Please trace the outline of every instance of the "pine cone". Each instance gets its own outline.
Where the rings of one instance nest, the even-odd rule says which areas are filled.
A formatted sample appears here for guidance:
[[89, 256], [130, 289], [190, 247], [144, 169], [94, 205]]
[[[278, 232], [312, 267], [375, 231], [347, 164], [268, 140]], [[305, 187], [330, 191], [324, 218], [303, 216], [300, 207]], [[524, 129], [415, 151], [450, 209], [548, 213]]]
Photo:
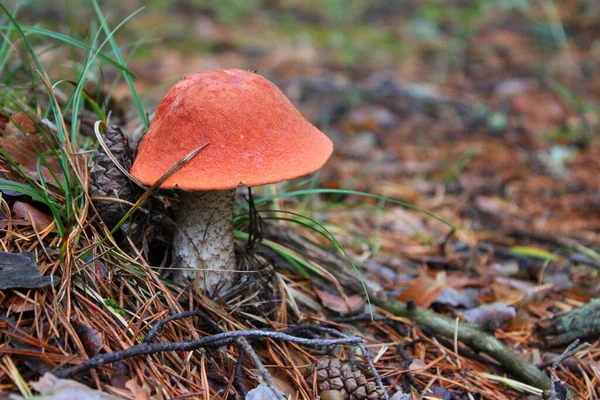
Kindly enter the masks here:
[[351, 365], [345, 361], [344, 363], [337, 359], [327, 358], [322, 358], [314, 364], [312, 370], [316, 377], [319, 392], [330, 390], [337, 390], [341, 392], [345, 400], [360, 400], [364, 399], [375, 400], [384, 399], [384, 392], [373, 382], [367, 382], [366, 378], [360, 370], [352, 370]]
[[[128, 177], [121, 172], [110, 157], [109, 157], [100, 146], [93, 160], [93, 165], [91, 169], [91, 181], [89, 189], [90, 196], [97, 197], [104, 197], [120, 199], [131, 202], [135, 202], [138, 197], [140, 192], [129, 179]], [[133, 161], [133, 153], [129, 148], [127, 140], [119, 128], [115, 125], [111, 125], [107, 130], [104, 137], [104, 142], [112, 154], [127, 171], [129, 170]], [[111, 228], [116, 225], [125, 214], [130, 207], [125, 204], [118, 202], [101, 200], [103, 201], [94, 201], [94, 205], [98, 213], [107, 226]]]

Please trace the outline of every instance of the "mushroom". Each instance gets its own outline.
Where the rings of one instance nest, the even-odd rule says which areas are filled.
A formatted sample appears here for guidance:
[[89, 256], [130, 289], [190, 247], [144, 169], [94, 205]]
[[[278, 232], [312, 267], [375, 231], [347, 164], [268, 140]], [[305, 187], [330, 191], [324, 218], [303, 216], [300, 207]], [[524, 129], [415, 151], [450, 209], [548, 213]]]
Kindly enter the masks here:
[[182, 283], [191, 278], [205, 290], [212, 292], [216, 289], [222, 292], [233, 285], [235, 263], [233, 228], [233, 214], [235, 190], [239, 185], [256, 186], [278, 182], [313, 173], [323, 165], [332, 153], [333, 145], [329, 138], [306, 120], [281, 91], [272, 83], [258, 74], [242, 70], [211, 70], [190, 75], [175, 84], [160, 103], [150, 127], [142, 142], [130, 173], [144, 184], [151, 185], [189, 153], [208, 143], [209, 145], [162, 183], [161, 189], [181, 189], [176, 220], [177, 228], [174, 239], [173, 256], [181, 262], [173, 280]]

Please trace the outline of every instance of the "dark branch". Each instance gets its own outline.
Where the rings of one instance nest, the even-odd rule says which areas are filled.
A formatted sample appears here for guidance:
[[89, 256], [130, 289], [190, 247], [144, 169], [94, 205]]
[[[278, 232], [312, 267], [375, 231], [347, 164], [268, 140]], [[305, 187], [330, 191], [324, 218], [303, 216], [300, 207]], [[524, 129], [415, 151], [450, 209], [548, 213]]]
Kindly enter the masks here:
[[143, 355], [148, 355], [162, 352], [177, 351], [190, 351], [202, 348], [213, 348], [228, 345], [235, 342], [238, 338], [255, 339], [262, 339], [266, 338], [283, 341], [297, 343], [304, 346], [316, 348], [339, 345], [350, 344], [357, 345], [362, 344], [362, 339], [355, 337], [346, 337], [338, 339], [310, 339], [302, 338], [279, 332], [254, 330], [245, 330], [218, 334], [198, 339], [188, 340], [180, 342], [154, 343], [143, 343], [120, 351], [97, 355], [76, 366], [55, 372], [55, 375], [60, 378], [65, 378], [78, 373], [107, 364], [116, 362], [125, 359]]

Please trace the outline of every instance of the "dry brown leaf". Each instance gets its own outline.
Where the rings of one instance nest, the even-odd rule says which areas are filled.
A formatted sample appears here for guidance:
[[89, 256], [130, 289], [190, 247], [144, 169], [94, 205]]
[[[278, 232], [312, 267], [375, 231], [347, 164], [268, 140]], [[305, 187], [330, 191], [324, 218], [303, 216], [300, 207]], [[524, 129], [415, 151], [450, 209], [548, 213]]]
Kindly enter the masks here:
[[442, 276], [441, 279], [434, 279], [425, 274], [421, 274], [417, 279], [413, 280], [407, 290], [397, 297], [398, 300], [406, 302], [411, 300], [421, 307], [429, 307], [434, 302], [438, 295], [444, 288], [446, 284], [445, 280]]
[[49, 216], [31, 205], [27, 203], [16, 201], [13, 205], [12, 209], [15, 215], [15, 223], [18, 224], [20, 220], [26, 221], [29, 225], [33, 225], [39, 230], [43, 230], [49, 226], [54, 222], [53, 217]]
[[26, 299], [19, 298], [15, 298], [11, 305], [10, 306], [10, 311], [13, 313], [22, 313], [35, 310], [36, 306], [34, 302], [25, 300]]
[[83, 345], [88, 355], [92, 356], [98, 354], [102, 349], [102, 334], [88, 324], [84, 321], [79, 318], [75, 316], [71, 318], [71, 322]]
[[359, 296], [354, 295], [347, 298], [347, 303], [343, 297], [331, 294], [325, 291], [320, 290], [316, 289], [317, 294], [321, 301], [324, 306], [332, 311], [337, 312], [341, 314], [355, 314], [361, 311], [364, 307], [365, 303], [363, 298]]
[[273, 375], [272, 378], [275, 385], [280, 392], [284, 394], [290, 398], [297, 398], [297, 392], [293, 385], [290, 382], [285, 375], [281, 374], [280, 376], [276, 375]]
[[142, 387], [133, 379], [131, 379], [125, 384], [126, 388], [131, 391], [134, 395], [134, 400], [151, 400], [150, 394], [149, 394], [147, 390]]
[[[41, 125], [36, 123], [31, 117], [24, 113], [15, 113], [6, 126], [4, 134], [1, 139], [0, 144], [3, 149], [20, 167], [27, 176], [33, 179], [39, 179], [38, 170], [38, 165], [39, 155], [47, 152], [51, 149], [44, 141], [38, 130]], [[51, 172], [51, 170], [59, 181], [63, 181], [63, 175], [58, 161], [54, 156], [48, 155], [44, 155], [44, 159], [50, 168], [49, 170], [42, 162], [41, 167], [43, 179], [50, 183], [55, 184], [55, 180]]]
[[522, 214], [522, 212], [516, 205], [509, 202], [499, 197], [478, 196], [475, 200], [475, 204], [478, 209], [482, 212], [495, 216], [499, 217], [514, 216], [518, 216]]

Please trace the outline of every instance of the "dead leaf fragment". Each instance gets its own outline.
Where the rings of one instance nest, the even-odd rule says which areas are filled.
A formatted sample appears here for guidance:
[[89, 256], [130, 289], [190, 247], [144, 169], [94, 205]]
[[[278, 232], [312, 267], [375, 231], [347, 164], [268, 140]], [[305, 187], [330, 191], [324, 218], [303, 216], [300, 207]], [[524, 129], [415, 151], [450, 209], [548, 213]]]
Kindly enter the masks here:
[[119, 400], [118, 397], [91, 389], [84, 385], [75, 381], [66, 379], [60, 379], [49, 373], [45, 373], [39, 381], [30, 383], [33, 388], [43, 395], [34, 397], [39, 400], [63, 400], [67, 399], [88, 400]]
[[405, 393], [401, 391], [397, 391], [395, 394], [390, 397], [390, 400], [411, 400], [412, 398], [410, 395]]
[[419, 306], [427, 308], [435, 301], [437, 297], [444, 288], [446, 284], [443, 279], [434, 279], [422, 273], [420, 277], [412, 281], [411, 286], [406, 289], [402, 294], [397, 297], [398, 300], [405, 302], [412, 300]]
[[409, 371], [418, 371], [423, 370], [428, 366], [424, 362], [417, 358], [413, 358], [409, 366]]
[[516, 316], [516, 312], [515, 308], [507, 306], [501, 303], [494, 303], [490, 304], [487, 304], [464, 312], [463, 316], [469, 321], [478, 325], [489, 331], [494, 331], [506, 327]]
[[125, 385], [127, 389], [131, 391], [135, 397], [134, 396], [134, 400], [151, 400], [151, 399], [150, 395], [146, 389], [141, 386], [133, 379], [132, 379], [128, 381], [127, 381], [126, 385]]
[[435, 300], [436, 303], [450, 305], [454, 307], [463, 307], [469, 309], [475, 307], [479, 304], [477, 297], [478, 295], [478, 291], [474, 289], [470, 288], [460, 291], [450, 287], [445, 287], [438, 295]]
[[[57, 158], [46, 153], [50, 152], [50, 148], [37, 130], [44, 125], [38, 124], [28, 115], [24, 113], [15, 113], [7, 124], [3, 135], [0, 141], [0, 145], [3, 149], [28, 177], [39, 180], [38, 169], [38, 162], [41, 162], [40, 169], [42, 173], [42, 177], [49, 183], [56, 184], [55, 176], [59, 181], [63, 181], [63, 175]], [[40, 161], [40, 157], [44, 158], [45, 163]]]
[[0, 290], [15, 288], [40, 288], [48, 285], [52, 283], [52, 278], [47, 276], [42, 275], [35, 261], [35, 255], [31, 253], [16, 253], [0, 252]]
[[[15, 215], [16, 220], [20, 220], [26, 221], [30, 224], [34, 226], [39, 230], [43, 230], [49, 226], [54, 222], [53, 218], [27, 203], [16, 201], [13, 205], [12, 210]], [[18, 224], [18, 221], [14, 222]]]
[[343, 297], [339, 296], [333, 295], [325, 291], [319, 290], [317, 289], [316, 291], [323, 305], [330, 310], [337, 312], [341, 314], [355, 314], [361, 311], [364, 307], [365, 303], [363, 298], [355, 295], [347, 297], [347, 302]]
[[102, 334], [95, 329], [84, 321], [76, 316], [71, 317], [71, 322], [85, 349], [88, 355], [91, 356], [98, 354], [102, 349]]
[[279, 400], [279, 396], [269, 387], [266, 385], [262, 384], [249, 391], [247, 395], [245, 396], [245, 400]]

